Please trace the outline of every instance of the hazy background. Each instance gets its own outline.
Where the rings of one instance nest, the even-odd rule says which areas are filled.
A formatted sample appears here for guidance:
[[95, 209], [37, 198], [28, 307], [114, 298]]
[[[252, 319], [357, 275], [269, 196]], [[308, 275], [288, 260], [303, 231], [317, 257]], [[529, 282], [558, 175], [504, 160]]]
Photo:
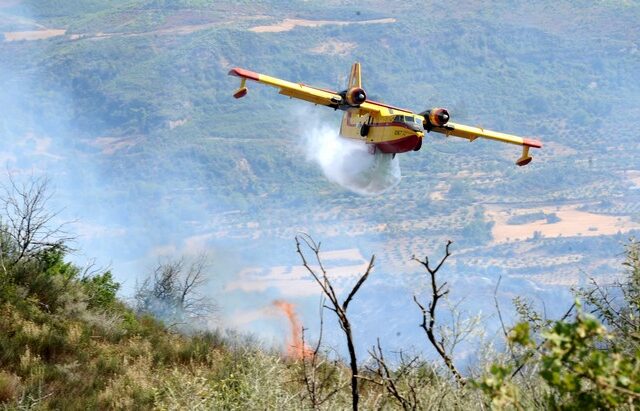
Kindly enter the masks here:
[[[365, 350], [380, 336], [388, 348], [425, 347], [413, 294], [425, 296], [426, 276], [411, 256], [440, 258], [447, 239], [453, 239], [453, 256], [440, 275], [451, 287], [451, 304], [464, 300], [458, 309], [482, 316], [489, 339], [497, 330], [493, 293], [499, 277], [503, 277], [498, 294], [507, 318], [514, 315], [509, 302], [516, 294], [528, 297], [550, 317], [558, 316], [572, 302], [568, 289], [594, 277], [607, 282], [620, 271], [622, 244], [640, 231], [640, 25], [640, 6], [635, 2], [497, 2], [485, 8], [470, 0], [448, 4], [415, 2], [229, 2], [124, 0], [110, 1], [0, 1], [0, 160], [6, 171], [18, 178], [47, 175], [56, 189], [51, 205], [77, 236], [74, 260], [112, 267], [126, 297], [159, 260], [208, 252], [210, 264], [209, 295], [221, 306], [217, 324], [259, 334], [267, 343], [282, 344], [288, 334], [288, 323], [271, 303], [278, 298], [293, 302], [312, 336], [317, 334], [319, 291], [299, 264], [293, 238], [304, 231], [323, 243], [325, 261], [342, 289], [350, 287], [374, 253], [377, 267], [352, 306], [359, 350]], [[519, 149], [485, 141], [466, 142], [428, 134], [420, 152], [403, 154], [387, 165], [383, 194], [364, 196], [331, 173], [344, 150], [334, 144], [342, 113], [281, 97], [275, 89], [251, 83], [248, 97], [235, 101], [231, 96], [238, 80], [225, 74], [235, 66], [335, 90], [343, 86], [351, 63], [362, 62], [364, 87], [371, 99], [420, 111], [437, 105], [449, 108], [455, 121], [538, 138], [545, 144], [528, 167], [515, 167]], [[327, 342], [339, 346], [337, 328], [329, 320]]]

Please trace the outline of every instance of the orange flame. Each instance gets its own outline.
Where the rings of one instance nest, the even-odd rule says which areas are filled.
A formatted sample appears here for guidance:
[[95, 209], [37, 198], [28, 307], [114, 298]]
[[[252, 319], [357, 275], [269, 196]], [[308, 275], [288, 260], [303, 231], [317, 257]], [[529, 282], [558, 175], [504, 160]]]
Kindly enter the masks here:
[[286, 354], [289, 358], [296, 359], [301, 359], [311, 355], [313, 351], [310, 347], [303, 343], [302, 336], [302, 331], [301, 324], [295, 311], [293, 304], [283, 300], [273, 300], [273, 305], [281, 310], [285, 314], [289, 321], [291, 326], [291, 333], [288, 341], [287, 342], [287, 349]]

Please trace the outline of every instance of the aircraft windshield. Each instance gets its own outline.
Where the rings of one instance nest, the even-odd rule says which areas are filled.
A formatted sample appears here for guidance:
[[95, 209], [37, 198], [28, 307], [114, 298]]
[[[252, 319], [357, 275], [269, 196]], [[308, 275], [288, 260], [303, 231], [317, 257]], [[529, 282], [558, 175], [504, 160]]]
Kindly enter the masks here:
[[414, 123], [419, 124], [421, 123], [419, 119], [419, 118], [411, 116], [405, 116], [397, 115], [399, 116], [395, 116], [393, 121], [408, 124], [412, 124]]

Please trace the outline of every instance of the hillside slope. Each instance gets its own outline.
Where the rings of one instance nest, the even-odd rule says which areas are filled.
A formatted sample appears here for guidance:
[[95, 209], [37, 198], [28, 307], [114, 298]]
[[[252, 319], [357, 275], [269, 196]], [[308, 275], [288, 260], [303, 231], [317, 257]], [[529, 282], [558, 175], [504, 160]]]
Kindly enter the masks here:
[[[210, 332], [182, 334], [148, 315], [134, 311], [114, 297], [119, 286], [108, 272], [89, 274], [64, 261], [65, 243], [22, 252], [11, 225], [0, 225], [0, 246], [0, 406], [4, 409], [238, 409], [348, 409], [350, 402], [348, 367], [335, 355], [335, 348], [322, 345], [298, 351], [289, 349], [287, 356], [262, 348], [254, 340], [231, 333]], [[394, 360], [382, 357], [381, 341], [359, 365], [360, 387], [359, 392], [361, 409], [475, 409], [480, 407], [553, 408], [573, 407], [579, 402], [586, 410], [637, 405], [640, 394], [640, 358], [636, 334], [639, 327], [637, 298], [640, 287], [640, 246], [632, 242], [627, 248], [627, 269], [621, 288], [624, 297], [614, 300], [620, 311], [601, 304], [616, 294], [602, 288], [603, 298], [586, 289], [582, 294], [595, 314], [610, 325], [610, 332], [578, 306], [575, 318], [569, 319], [572, 309], [559, 321], [543, 321], [525, 300], [520, 299], [521, 322], [509, 330], [510, 354], [478, 346], [485, 354], [484, 361], [467, 369], [459, 381], [452, 378], [447, 368], [413, 355], [408, 347]], [[520, 376], [510, 375], [515, 368], [522, 369]]]
[[[55, 198], [69, 220], [78, 220], [81, 248], [95, 251], [102, 265], [114, 264], [114, 275], [127, 295], [152, 261], [162, 256], [186, 254], [206, 250], [214, 254], [216, 278], [209, 294], [226, 302], [222, 317], [229, 323], [282, 340], [282, 327], [260, 313], [275, 299], [288, 298], [300, 305], [304, 324], [316, 324], [316, 288], [301, 274], [292, 239], [300, 231], [312, 233], [336, 258], [330, 262], [348, 283], [371, 254], [377, 255], [376, 286], [358, 308], [359, 317], [379, 324], [412, 307], [411, 295], [424, 289], [420, 268], [410, 257], [436, 253], [448, 239], [454, 240], [454, 255], [446, 276], [467, 300], [465, 309], [493, 314], [492, 293], [502, 277], [501, 300], [523, 293], [547, 303], [550, 317], [570, 298], [566, 286], [587, 283], [592, 276], [606, 281], [619, 274], [620, 243], [640, 232], [640, 148], [638, 134], [640, 113], [639, 6], [633, 2], [499, 2], [485, 8], [470, 0], [446, 6], [438, 3], [373, 1], [365, 8], [357, 2], [230, 2], [123, 0], [107, 2], [21, 1], [1, 2], [0, 85], [0, 161], [16, 174], [47, 173], [59, 188]], [[399, 185], [381, 196], [361, 197], [327, 181], [317, 166], [305, 158], [304, 136], [317, 128], [337, 129], [340, 114], [318, 107], [298, 114], [300, 104], [256, 84], [240, 102], [230, 98], [237, 81], [226, 74], [235, 65], [320, 87], [340, 88], [353, 60], [362, 61], [365, 88], [372, 98], [419, 111], [436, 105], [450, 108], [455, 120], [539, 138], [545, 145], [530, 166], [518, 169], [513, 163], [519, 152], [488, 142], [453, 141], [431, 135], [420, 152], [400, 156], [403, 178]], [[413, 317], [384, 332], [399, 336], [398, 345], [421, 338]], [[375, 342], [375, 336], [358, 330], [363, 353]], [[381, 309], [379, 299], [391, 302]]]

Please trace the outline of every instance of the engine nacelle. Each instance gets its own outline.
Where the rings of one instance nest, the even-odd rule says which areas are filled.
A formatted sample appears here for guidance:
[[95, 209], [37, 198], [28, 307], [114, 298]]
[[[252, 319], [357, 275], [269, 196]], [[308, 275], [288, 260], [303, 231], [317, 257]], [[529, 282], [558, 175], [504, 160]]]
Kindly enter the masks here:
[[443, 126], [448, 122], [450, 117], [447, 109], [443, 108], [434, 108], [429, 110], [425, 114], [425, 124], [425, 128], [430, 128], [431, 126], [435, 126], [439, 127]]
[[366, 101], [367, 96], [365, 90], [359, 87], [354, 87], [346, 91], [345, 95], [345, 99], [348, 105], [355, 107], [359, 106]]

